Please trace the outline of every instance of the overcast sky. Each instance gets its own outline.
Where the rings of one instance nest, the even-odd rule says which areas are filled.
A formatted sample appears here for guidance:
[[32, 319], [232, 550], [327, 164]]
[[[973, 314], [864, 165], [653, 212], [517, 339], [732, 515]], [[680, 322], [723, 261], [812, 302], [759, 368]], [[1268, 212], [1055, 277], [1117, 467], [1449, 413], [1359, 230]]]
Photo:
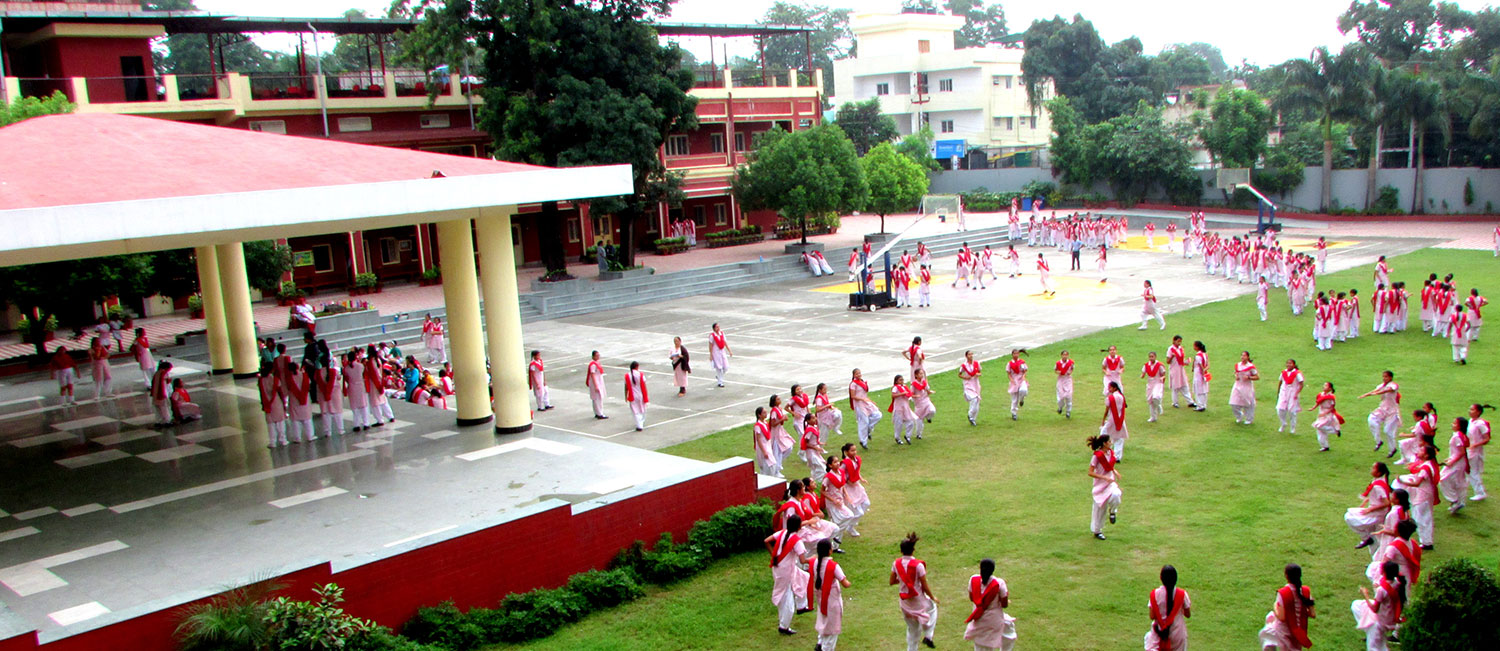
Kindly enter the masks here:
[[[1052, 0], [1048, 2], [1030, 1], [1003, 2], [1011, 32], [1023, 31], [1034, 20], [1080, 13], [1092, 22], [1106, 41], [1111, 42], [1138, 35], [1151, 54], [1172, 43], [1202, 41], [1218, 45], [1231, 67], [1245, 59], [1265, 66], [1305, 55], [1318, 44], [1336, 47], [1349, 40], [1337, 31], [1337, 18], [1349, 5], [1349, 0], [1270, 0], [1227, 2], [1200, 0], [1152, 0], [1146, 3], [1117, 0]], [[380, 16], [390, 4], [387, 0], [196, 0], [202, 10], [242, 15], [303, 17], [335, 16], [352, 7]], [[759, 19], [774, 0], [677, 0], [671, 21], [749, 23]], [[812, 0], [820, 4], [850, 8], [858, 12], [898, 12], [901, 0]], [[709, 58], [707, 38], [683, 39], [682, 44], [703, 59]], [[1474, 11], [1491, 4], [1483, 0], [1456, 0], [1460, 6]], [[747, 37], [737, 48], [731, 41], [731, 54], [748, 54], [754, 50]], [[266, 47], [277, 47], [276, 41], [264, 41]]]

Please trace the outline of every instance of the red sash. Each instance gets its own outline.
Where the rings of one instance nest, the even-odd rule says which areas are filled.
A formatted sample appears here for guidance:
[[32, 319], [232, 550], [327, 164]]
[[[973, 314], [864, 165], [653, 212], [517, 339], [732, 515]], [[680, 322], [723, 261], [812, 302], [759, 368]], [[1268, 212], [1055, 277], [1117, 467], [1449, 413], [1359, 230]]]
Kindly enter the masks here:
[[912, 381], [909, 385], [913, 398], [918, 391], [925, 392], [929, 390], [929, 383], [925, 381]]
[[1379, 587], [1385, 591], [1388, 597], [1390, 603], [1394, 610], [1394, 621], [1401, 623], [1405, 621], [1402, 610], [1403, 610], [1401, 600], [1395, 589], [1383, 575], [1379, 582]]
[[803, 430], [803, 434], [800, 441], [800, 449], [804, 451], [815, 448], [818, 439], [819, 431], [815, 425], [809, 425]]
[[164, 370], [160, 370], [153, 374], [152, 381], [151, 396], [156, 400], [167, 400], [171, 393], [169, 376], [169, 372]]
[[1382, 487], [1387, 495], [1391, 494], [1388, 482], [1383, 478], [1381, 479], [1377, 479], [1371, 482], [1361, 494], [1362, 497], [1367, 497], [1376, 486]]
[[929, 269], [923, 268], [920, 272], [920, 277], [922, 284], [930, 284], [931, 278], [931, 274]]
[[[627, 402], [631, 402], [635, 400], [632, 378], [632, 372], [627, 372], [625, 379], [625, 391]], [[649, 397], [645, 380], [643, 374], [637, 374], [637, 381], [639, 382], [641, 399], [643, 403], [649, 403]]]
[[1183, 608], [1186, 596], [1185, 591], [1179, 588], [1174, 588], [1172, 603], [1172, 609], [1168, 612], [1161, 612], [1156, 596], [1156, 590], [1152, 590], [1149, 595], [1149, 603], [1150, 613], [1153, 623], [1153, 630], [1159, 639], [1159, 647], [1161, 651], [1172, 651], [1170, 640], [1170, 630]]
[[712, 340], [716, 348], [721, 349], [727, 348], [727, 342], [725, 337], [722, 332], [712, 332], [711, 335]]
[[861, 458], [856, 455], [848, 457], [844, 460], [843, 465], [846, 475], [846, 482], [857, 482], [862, 481], [860, 470], [862, 463]]
[[773, 523], [782, 528], [785, 526], [785, 516], [790, 511], [802, 518], [802, 506], [796, 501], [790, 499], [779, 507], [773, 516]]
[[[817, 596], [819, 612], [826, 616], [832, 586], [836, 581], [836, 572], [839, 566], [831, 557], [822, 559], [814, 559], [808, 562], [808, 568], [809, 580], [807, 594]], [[822, 586], [820, 590], [817, 586], [818, 577], [816, 565], [820, 560], [824, 562], [822, 577]]]
[[920, 346], [912, 345], [914, 346], [909, 347], [907, 352], [910, 357], [910, 364], [914, 366], [922, 364], [922, 355]]
[[1023, 373], [1028, 369], [1024, 361], [1019, 359], [1014, 359], [1007, 363], [1007, 369], [1010, 374], [1019, 374]]
[[1075, 362], [1071, 359], [1066, 360], [1059, 360], [1055, 365], [1055, 370], [1060, 374], [1067, 374], [1071, 373]]
[[323, 399], [328, 401], [334, 393], [334, 382], [337, 375], [333, 369], [329, 368], [317, 371], [316, 377], [319, 395]]
[[770, 566], [775, 567], [793, 550], [799, 541], [799, 536], [795, 533], [789, 533], [783, 530], [771, 554], [772, 558]]
[[1438, 490], [1438, 485], [1439, 474], [1436, 469], [1435, 462], [1428, 460], [1428, 461], [1415, 464], [1411, 469], [1415, 475], [1421, 476], [1425, 475], [1427, 479], [1432, 485], [1432, 491], [1433, 495], [1432, 502], [1435, 505], [1441, 503], [1441, 491]]
[[1288, 385], [1292, 385], [1298, 382], [1301, 375], [1300, 370], [1288, 370], [1290, 371], [1284, 370], [1281, 375], [1282, 384]]
[[1115, 465], [1117, 461], [1112, 450], [1096, 450], [1094, 453], [1095, 458], [1099, 461], [1101, 467], [1105, 473], [1109, 473], [1113, 472]]
[[587, 371], [586, 384], [589, 384], [596, 375], [603, 375], [602, 366], [596, 361], [590, 361]]
[[804, 410], [808, 408], [810, 400], [806, 393], [792, 396], [791, 399], [794, 404]]
[[1149, 303], [1153, 303], [1157, 300], [1153, 292], [1149, 291], [1143, 292], [1143, 298], [1145, 302]]
[[258, 382], [258, 386], [261, 400], [262, 410], [269, 413], [274, 402], [277, 398], [279, 380], [276, 376], [273, 375], [264, 377]]
[[975, 362], [962, 364], [960, 367], [960, 371], [964, 374], [968, 375], [972, 379], [978, 377], [981, 372], [980, 362], [976, 361]]
[[1391, 541], [1390, 546], [1396, 549], [1403, 557], [1411, 569], [1410, 583], [1417, 584], [1420, 574], [1422, 552], [1421, 548], [1413, 545], [1407, 540], [1397, 538]]
[[1148, 378], [1158, 378], [1162, 373], [1162, 365], [1158, 362], [1147, 362], [1143, 367], [1143, 371]]
[[288, 383], [289, 387], [290, 395], [296, 404], [305, 404], [308, 402], [311, 385], [311, 379], [304, 374], [300, 386], [295, 378], [290, 378]]
[[1118, 371], [1122, 370], [1123, 364], [1123, 357], [1116, 355], [1108, 356], [1103, 360], [1103, 368], [1107, 371]]
[[969, 598], [975, 607], [964, 623], [968, 623], [974, 621], [980, 617], [988, 608], [990, 604], [998, 600], [999, 594], [999, 582], [992, 577], [987, 584], [981, 584], [981, 577], [976, 575], [971, 578], [969, 588]]
[[1124, 428], [1125, 409], [1127, 405], [1123, 394], [1119, 393], [1113, 393], [1109, 398], [1107, 402], [1107, 412], [1113, 423], [1115, 430], [1120, 430]]
[[1310, 598], [1310, 587], [1302, 586], [1301, 590], [1302, 594], [1300, 598], [1294, 595], [1292, 586], [1286, 584], [1277, 593], [1283, 607], [1283, 612], [1286, 618], [1284, 621], [1297, 644], [1303, 648], [1310, 648], [1313, 644], [1308, 637], [1307, 630], [1308, 613], [1303, 603], [1302, 598]]
[[892, 388], [892, 400], [890, 405], [888, 408], [888, 413], [893, 413], [895, 405], [897, 404], [898, 399], [907, 398], [911, 398], [911, 392], [909, 388], [904, 385], [897, 385]]
[[529, 366], [532, 371], [537, 372], [544, 372], [544, 362], [540, 359], [535, 359], [530, 362]]
[[851, 386], [857, 386], [861, 388], [864, 392], [868, 393], [869, 388], [867, 382], [861, 379], [851, 380]]
[[895, 567], [896, 573], [902, 584], [902, 589], [898, 596], [903, 600], [912, 598], [920, 594], [917, 585], [916, 567], [925, 566], [925, 562], [914, 558], [907, 562], [905, 558], [896, 560]]
[[366, 392], [378, 391], [382, 390], [383, 375], [380, 366], [372, 359], [364, 360], [365, 370], [363, 377]]

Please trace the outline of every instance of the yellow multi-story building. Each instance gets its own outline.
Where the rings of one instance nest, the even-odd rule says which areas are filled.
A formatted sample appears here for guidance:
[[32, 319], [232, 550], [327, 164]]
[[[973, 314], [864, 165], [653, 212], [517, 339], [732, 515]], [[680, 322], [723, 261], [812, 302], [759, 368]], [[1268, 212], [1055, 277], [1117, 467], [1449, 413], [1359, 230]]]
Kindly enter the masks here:
[[[964, 141], [964, 149], [983, 148], [995, 155], [1046, 147], [1051, 133], [1049, 119], [1041, 106], [1030, 106], [1022, 77], [1021, 61], [1025, 50], [992, 45], [959, 49], [954, 47], [954, 33], [965, 24], [962, 17], [924, 14], [858, 14], [851, 19], [857, 56], [834, 61], [834, 104], [879, 98], [883, 114], [892, 116], [903, 136], [928, 125], [940, 142]], [[1050, 81], [1044, 89], [1043, 98], [1053, 96]]]

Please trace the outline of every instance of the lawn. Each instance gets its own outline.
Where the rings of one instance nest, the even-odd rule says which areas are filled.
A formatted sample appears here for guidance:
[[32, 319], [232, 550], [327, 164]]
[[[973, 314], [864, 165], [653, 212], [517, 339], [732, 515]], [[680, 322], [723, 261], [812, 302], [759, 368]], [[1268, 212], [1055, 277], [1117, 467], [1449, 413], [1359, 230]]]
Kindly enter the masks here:
[[[1168, 331], [1117, 328], [1032, 351], [1032, 395], [1019, 422], [1009, 421], [1002, 363], [990, 361], [979, 428], [967, 425], [958, 378], [951, 372], [933, 378], [939, 415], [922, 441], [911, 447], [893, 446], [887, 418], [865, 459], [873, 509], [839, 561], [849, 575], [841, 649], [900, 649], [905, 632], [887, 576], [901, 536], [914, 529], [922, 536], [917, 555], [927, 561], [933, 587], [942, 604], [936, 638], [939, 649], [971, 648], [962, 638], [967, 582], [982, 557], [993, 557], [1009, 586], [1021, 649], [1138, 649], [1147, 628], [1146, 597], [1163, 563], [1174, 564], [1194, 603], [1189, 628], [1194, 649], [1256, 649], [1256, 637], [1287, 562], [1300, 563], [1319, 606], [1310, 634], [1319, 649], [1363, 649], [1349, 610], [1369, 559], [1341, 519], [1345, 508], [1356, 503], [1376, 455], [1364, 419], [1375, 399], [1354, 399], [1377, 384], [1381, 369], [1395, 370], [1407, 412], [1428, 400], [1440, 413], [1440, 447], [1446, 448], [1448, 423], [1472, 402], [1500, 403], [1495, 347], [1500, 321], [1487, 328], [1465, 367], [1451, 365], [1449, 345], [1420, 331], [1413, 299], [1411, 330], [1395, 335], [1372, 335], [1366, 318], [1362, 335], [1325, 353], [1314, 350], [1309, 314], [1293, 318], [1282, 291], [1272, 290], [1271, 321], [1259, 323], [1251, 295], [1168, 316]], [[798, 615], [792, 639], [777, 636], [765, 555], [748, 554], [716, 564], [699, 577], [590, 618], [526, 647], [542, 649], [805, 649], [815, 644], [811, 615]], [[1132, 402], [1119, 525], [1107, 527], [1108, 541], [1094, 540], [1087, 531], [1090, 502], [1086, 437], [1097, 432], [1103, 403], [1097, 392], [1099, 349], [1116, 344], [1127, 361], [1126, 394]], [[1151, 349], [1163, 355], [1173, 333], [1207, 343], [1215, 374], [1207, 413], [1168, 408], [1161, 422], [1148, 425], [1139, 368]], [[1437, 549], [1427, 556], [1430, 565], [1462, 554], [1494, 569], [1498, 560], [1496, 503], [1480, 501], [1456, 516], [1436, 512]], [[1499, 263], [1487, 252], [1426, 250], [1391, 260], [1395, 275], [1416, 292], [1428, 272], [1454, 273], [1464, 294], [1475, 283], [1486, 295], [1500, 295]], [[1235, 426], [1227, 402], [1231, 366], [1243, 348], [1250, 350], [1262, 372], [1255, 425]], [[1309, 382], [1297, 435], [1278, 434], [1274, 407], [1277, 373], [1288, 356], [1298, 360]], [[1312, 431], [1312, 397], [1323, 381], [1334, 381], [1348, 425], [1329, 453], [1319, 453]], [[1077, 408], [1071, 421], [1052, 412], [1051, 364], [1064, 347], [1078, 359]], [[747, 427], [671, 447], [666, 452], [707, 460], [751, 455]], [[1363, 268], [1320, 278], [1320, 289], [1357, 287], [1368, 298], [1371, 270]], [[845, 436], [833, 445], [854, 439], [853, 418], [846, 413]], [[782, 378], [807, 384], [844, 378]], [[790, 474], [806, 470], [788, 460]]]

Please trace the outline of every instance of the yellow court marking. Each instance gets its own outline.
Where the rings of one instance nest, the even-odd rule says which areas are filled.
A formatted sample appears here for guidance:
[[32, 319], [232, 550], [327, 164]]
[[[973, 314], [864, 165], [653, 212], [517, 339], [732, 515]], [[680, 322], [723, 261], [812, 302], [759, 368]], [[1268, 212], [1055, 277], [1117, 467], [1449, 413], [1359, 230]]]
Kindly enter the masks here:
[[[1121, 246], [1115, 248], [1133, 251], [1143, 251], [1161, 253], [1181, 253], [1182, 241], [1180, 237], [1169, 247], [1167, 237], [1159, 231], [1155, 238], [1155, 248], [1146, 247], [1146, 239], [1144, 235], [1129, 236]], [[1282, 246], [1287, 249], [1300, 252], [1313, 251], [1316, 243], [1316, 238], [1303, 238], [1290, 237], [1278, 239]], [[1327, 241], [1328, 249], [1344, 248], [1359, 244], [1359, 241]]]
[[[1314, 238], [1281, 238], [1280, 241], [1283, 247], [1287, 249], [1301, 252], [1304, 251], [1314, 251], [1317, 240]], [[1327, 249], [1333, 249], [1349, 247], [1361, 243], [1357, 241], [1326, 241]]]
[[[837, 284], [815, 288], [809, 291], [832, 293], [841, 293], [846, 294], [858, 291], [856, 282], [845, 282]], [[934, 288], [953, 282], [955, 275], [951, 274], [943, 275], [933, 274], [931, 282]], [[871, 288], [875, 291], [881, 291], [885, 288], [884, 279], [884, 274], [877, 274]], [[918, 283], [914, 280], [911, 284], [910, 290], [914, 296], [917, 290]]]
[[[1099, 283], [1095, 277], [1054, 275], [1049, 279], [1056, 294], [1043, 295], [1039, 277], [1034, 271], [1017, 278], [1009, 278], [1003, 275], [993, 280], [986, 277], [986, 289], [972, 292], [963, 288], [953, 289], [950, 285], [956, 276], [952, 274], [935, 275], [932, 282], [934, 299], [938, 301], [958, 297], [964, 300], [977, 299], [999, 299], [1049, 305], [1097, 305], [1104, 301], [1113, 300], [1124, 294], [1138, 292], [1137, 284], [1124, 281], [1120, 283]], [[847, 282], [811, 289], [810, 291], [847, 294], [857, 290], [856, 284]], [[874, 283], [877, 292], [884, 286], [881, 278]], [[914, 297], [917, 290], [914, 284], [911, 290]]]

